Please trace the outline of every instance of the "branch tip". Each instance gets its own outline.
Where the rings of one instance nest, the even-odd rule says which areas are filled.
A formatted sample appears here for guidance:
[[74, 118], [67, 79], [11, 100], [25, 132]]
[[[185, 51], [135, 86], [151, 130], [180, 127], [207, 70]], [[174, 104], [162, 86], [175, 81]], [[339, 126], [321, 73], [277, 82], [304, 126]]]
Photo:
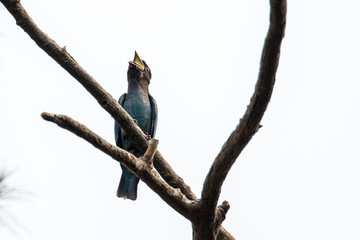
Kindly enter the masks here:
[[224, 201], [220, 207], [222, 208], [225, 214], [227, 213], [230, 207], [230, 204], [226, 201]]
[[50, 120], [54, 119], [54, 115], [46, 112], [42, 112], [44, 113], [41, 113], [41, 117], [45, 120], [48, 121], [52, 121]]

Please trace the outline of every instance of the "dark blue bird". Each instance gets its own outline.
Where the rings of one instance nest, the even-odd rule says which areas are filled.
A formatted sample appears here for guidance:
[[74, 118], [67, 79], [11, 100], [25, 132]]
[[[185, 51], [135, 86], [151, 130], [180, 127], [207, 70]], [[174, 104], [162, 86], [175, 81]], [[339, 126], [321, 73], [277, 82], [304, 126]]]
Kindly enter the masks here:
[[[128, 84], [128, 91], [119, 98], [119, 103], [135, 121], [144, 133], [152, 138], [155, 136], [157, 121], [157, 106], [155, 100], [149, 93], [149, 86], [151, 78], [151, 73], [150, 69], [144, 60], [141, 60], [137, 53], [135, 52], [134, 60], [129, 62], [129, 66], [127, 74]], [[121, 198], [136, 200], [137, 196], [137, 187], [139, 180], [132, 172], [121, 164], [122, 174], [117, 192], [117, 196]], [[137, 149], [136, 144], [131, 139], [127, 138], [126, 134], [116, 121], [115, 124], [115, 140], [117, 146], [131, 153], [137, 157], [139, 157], [144, 153]]]

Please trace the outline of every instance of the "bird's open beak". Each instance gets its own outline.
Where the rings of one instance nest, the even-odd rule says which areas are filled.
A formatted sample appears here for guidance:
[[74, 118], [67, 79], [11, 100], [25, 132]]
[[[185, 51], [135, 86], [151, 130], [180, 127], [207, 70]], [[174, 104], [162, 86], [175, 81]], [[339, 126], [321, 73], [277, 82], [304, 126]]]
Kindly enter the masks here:
[[145, 67], [143, 62], [138, 55], [136, 51], [135, 52], [134, 60], [133, 61], [129, 61], [130, 66], [134, 66], [142, 70], [144, 70]]

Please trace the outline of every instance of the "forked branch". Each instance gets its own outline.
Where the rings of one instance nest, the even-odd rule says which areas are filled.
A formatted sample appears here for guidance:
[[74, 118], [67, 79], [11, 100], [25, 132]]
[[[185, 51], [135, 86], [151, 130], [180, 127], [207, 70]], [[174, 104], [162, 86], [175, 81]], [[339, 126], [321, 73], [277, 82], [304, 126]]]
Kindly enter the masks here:
[[[173, 170], [157, 150], [154, 141], [148, 150], [149, 142], [139, 127], [134, 123], [132, 119], [113, 97], [102, 88], [67, 52], [65, 48], [59, 47], [56, 43], [37, 27], [18, 0], [0, 0], [16, 20], [17, 24], [48, 54], [85, 87], [99, 103], [121, 126], [126, 132], [128, 136], [136, 142], [140, 150], [144, 152], [148, 149], [141, 161], [131, 154], [107, 142], [81, 124], [66, 116], [43, 113], [44, 119], [55, 122], [60, 126], [69, 130], [86, 140], [115, 159], [121, 162], [131, 170], [163, 199], [177, 211], [192, 221], [194, 229], [194, 239], [219, 239], [234, 239], [221, 225], [229, 208], [227, 201], [216, 207], [223, 182], [236, 159], [260, 127], [260, 122], [270, 100], [279, 60], [281, 42], [284, 35], [286, 14], [286, 0], [270, 0], [271, 9], [270, 16], [270, 27], [265, 41], [261, 59], [259, 77], [249, 105], [239, 124], [224, 145], [215, 160], [205, 180], [199, 205], [195, 194]], [[151, 160], [154, 155], [154, 165], [166, 183], [158, 175], [151, 167]], [[179, 188], [181, 192], [174, 189]], [[193, 217], [196, 211], [197, 216]]]

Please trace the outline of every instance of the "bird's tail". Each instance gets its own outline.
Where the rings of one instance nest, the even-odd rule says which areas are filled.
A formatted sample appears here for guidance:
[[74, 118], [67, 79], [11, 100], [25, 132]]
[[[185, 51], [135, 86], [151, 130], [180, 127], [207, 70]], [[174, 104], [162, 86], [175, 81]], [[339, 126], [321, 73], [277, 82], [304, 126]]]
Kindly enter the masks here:
[[119, 185], [117, 192], [117, 196], [120, 198], [135, 200], [137, 199], [137, 188], [139, 180], [133, 173], [126, 168], [124, 168], [121, 177]]

